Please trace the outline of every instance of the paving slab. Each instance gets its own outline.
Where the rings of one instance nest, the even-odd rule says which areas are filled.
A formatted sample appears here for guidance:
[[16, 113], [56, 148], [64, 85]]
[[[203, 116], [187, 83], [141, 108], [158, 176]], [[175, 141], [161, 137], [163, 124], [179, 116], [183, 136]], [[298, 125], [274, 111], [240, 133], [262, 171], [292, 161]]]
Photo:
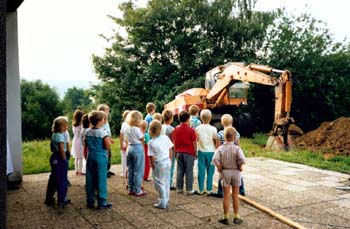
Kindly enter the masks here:
[[[58, 214], [57, 207], [49, 207], [43, 204], [49, 173], [24, 176], [22, 187], [15, 191], [7, 191], [7, 220], [8, 228], [127, 228], [223, 228], [228, 227], [217, 222], [222, 217], [222, 199], [203, 196], [187, 196], [171, 191], [169, 209], [154, 209], [153, 204], [158, 200], [152, 182], [143, 183], [148, 195], [143, 197], [128, 196], [125, 186], [125, 178], [114, 176], [108, 180], [109, 201], [113, 203], [113, 208], [106, 210], [94, 210], [86, 208], [85, 181], [84, 176], [76, 176], [73, 171], [69, 171], [69, 178], [72, 184], [67, 194], [72, 199], [72, 204], [67, 206], [62, 214]], [[258, 157], [259, 158], [248, 158], [243, 173], [246, 189], [246, 197], [269, 208], [282, 215], [308, 228], [338, 228], [350, 226], [350, 191], [338, 190], [333, 188], [337, 186], [343, 186], [350, 175], [323, 170], [307, 166]], [[240, 214], [244, 220], [243, 224], [234, 228], [290, 228], [272, 217], [241, 201]], [[116, 174], [120, 174], [121, 166], [115, 165], [111, 167]], [[217, 183], [218, 174], [215, 175], [213, 184]], [[195, 188], [197, 188], [197, 179], [195, 179]], [[234, 213], [230, 208], [230, 217]]]

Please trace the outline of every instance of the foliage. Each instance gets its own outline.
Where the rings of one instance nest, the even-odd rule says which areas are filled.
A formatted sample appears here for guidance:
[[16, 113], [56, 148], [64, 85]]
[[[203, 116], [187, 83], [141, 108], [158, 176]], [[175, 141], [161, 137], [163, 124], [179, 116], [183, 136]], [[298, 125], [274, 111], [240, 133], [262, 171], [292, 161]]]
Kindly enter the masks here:
[[[255, 12], [251, 10], [256, 1], [244, 0], [216, 0], [212, 1], [204, 0], [186, 0], [182, 1], [174, 0], [150, 0], [146, 8], [138, 8], [130, 1], [122, 3], [119, 7], [123, 14], [122, 18], [111, 17], [120, 28], [112, 38], [105, 38], [111, 42], [111, 46], [105, 50], [105, 54], [101, 57], [94, 55], [93, 60], [96, 73], [103, 83], [94, 88], [97, 101], [108, 103], [111, 107], [113, 124], [120, 126], [120, 119], [122, 111], [126, 109], [137, 109], [144, 111], [145, 103], [152, 101], [156, 103], [160, 112], [165, 103], [170, 101], [179, 93], [186, 89], [204, 86], [204, 76], [205, 72], [217, 65], [230, 61], [243, 61], [250, 62], [256, 59], [256, 54], [264, 42], [267, 28], [276, 16], [278, 12]], [[123, 29], [127, 32], [127, 37], [122, 34]]]
[[60, 106], [58, 93], [52, 88], [48, 85], [43, 83], [39, 80], [35, 81], [31, 81], [21, 80], [21, 96], [22, 118], [22, 135], [25, 140], [36, 139], [43, 139], [49, 137], [51, 134], [51, 130], [52, 122], [57, 116], [62, 115], [62, 109]]
[[[51, 170], [49, 160], [51, 154], [50, 149], [50, 140], [38, 140], [34, 141], [29, 141], [23, 142], [22, 146], [23, 158], [23, 174], [33, 174], [45, 172], [49, 172]], [[111, 146], [112, 155], [112, 159], [111, 164], [120, 164], [121, 159], [120, 158], [120, 148], [118, 143], [120, 139], [114, 139], [116, 143]], [[74, 169], [74, 158], [70, 158], [69, 169]]]
[[92, 109], [92, 101], [89, 94], [89, 90], [85, 90], [81, 88], [78, 88], [74, 86], [74, 87], [67, 89], [63, 98], [62, 102], [62, 106], [65, 114], [72, 113], [77, 109], [79, 109], [89, 111]]
[[295, 119], [298, 125], [302, 127], [306, 131], [317, 128], [321, 122], [333, 120], [341, 116], [345, 116], [349, 114], [349, 110], [348, 105], [350, 101], [350, 95], [346, 92], [350, 85], [350, 48], [344, 43], [334, 43], [332, 36], [324, 23], [313, 18], [307, 14], [296, 16], [286, 14], [277, 20], [268, 34], [263, 58], [272, 66], [282, 69], [287, 69], [292, 72], [293, 80], [293, 94], [292, 115]]

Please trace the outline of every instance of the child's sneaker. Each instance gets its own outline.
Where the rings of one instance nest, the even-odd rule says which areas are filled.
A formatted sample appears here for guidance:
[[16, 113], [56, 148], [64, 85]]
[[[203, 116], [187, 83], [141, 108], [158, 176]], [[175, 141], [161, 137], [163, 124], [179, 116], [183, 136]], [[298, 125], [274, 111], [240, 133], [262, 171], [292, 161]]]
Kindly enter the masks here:
[[137, 197], [139, 197], [147, 195], [147, 193], [143, 191], [142, 191], [138, 193], [133, 194]]
[[206, 195], [206, 191], [198, 192], [200, 191], [195, 191], [195, 195], [196, 194], [201, 196]]
[[217, 222], [224, 224], [225, 225], [229, 225], [229, 220], [227, 218], [223, 218], [221, 219]]
[[99, 204], [98, 209], [108, 209], [112, 208], [112, 204], [110, 203], [106, 203], [108, 204], [100, 205]]
[[239, 218], [234, 218], [233, 221], [234, 224], [241, 224], [243, 221], [243, 219]]
[[183, 192], [183, 190], [177, 190], [176, 193], [178, 194], [182, 194]]
[[191, 191], [187, 191], [186, 194], [187, 196], [191, 196], [198, 193], [197, 191], [193, 190]]

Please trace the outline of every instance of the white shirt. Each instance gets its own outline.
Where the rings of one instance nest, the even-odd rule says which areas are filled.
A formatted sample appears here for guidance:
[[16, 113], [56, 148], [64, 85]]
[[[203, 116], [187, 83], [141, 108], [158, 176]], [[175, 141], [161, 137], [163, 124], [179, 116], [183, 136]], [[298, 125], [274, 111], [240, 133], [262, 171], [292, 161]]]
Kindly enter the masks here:
[[215, 152], [215, 148], [214, 139], [217, 139], [217, 129], [214, 127], [208, 124], [202, 124], [196, 127], [196, 132], [198, 137], [198, 141], [197, 148], [198, 146], [198, 151], [207, 152]]
[[144, 143], [139, 140], [143, 137], [143, 133], [141, 131], [139, 127], [133, 126], [128, 126], [125, 131], [125, 137], [127, 138], [129, 146], [131, 144], [139, 144]]
[[169, 150], [173, 147], [173, 143], [170, 140], [166, 135], [161, 135], [154, 139], [151, 139], [149, 143], [148, 144], [148, 156], [152, 156], [156, 158], [154, 159], [157, 161], [160, 161], [169, 158]]

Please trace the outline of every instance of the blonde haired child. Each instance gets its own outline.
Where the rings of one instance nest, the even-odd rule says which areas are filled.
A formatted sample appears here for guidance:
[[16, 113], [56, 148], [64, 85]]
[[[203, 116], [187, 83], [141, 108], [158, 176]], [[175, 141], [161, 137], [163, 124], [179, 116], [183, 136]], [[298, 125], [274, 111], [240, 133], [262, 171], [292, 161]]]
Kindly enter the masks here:
[[154, 120], [150, 123], [149, 132], [152, 138], [149, 143], [149, 156], [151, 157], [151, 161], [153, 172], [154, 186], [158, 194], [158, 203], [154, 204], [154, 207], [163, 209], [168, 207], [169, 198], [170, 190], [170, 181], [169, 183], [170, 169], [171, 149], [173, 146], [173, 144], [167, 136], [160, 134], [162, 125], [158, 120]]
[[[110, 107], [106, 104], [99, 104], [97, 108], [98, 111], [103, 111], [106, 115], [105, 123], [104, 123], [103, 127], [107, 132], [109, 138], [110, 144], [114, 144], [114, 140], [112, 139], [110, 126], [108, 120], [109, 113], [110, 111]], [[115, 175], [115, 173], [110, 171], [111, 163], [111, 158], [112, 154], [111, 149], [109, 149], [108, 154], [108, 164], [107, 169], [108, 169], [107, 173], [107, 177], [109, 178], [113, 175]]]
[[224, 215], [223, 219], [220, 219], [219, 222], [228, 225], [229, 223], [228, 218], [230, 202], [230, 190], [232, 186], [232, 195], [233, 203], [234, 217], [233, 224], [240, 224], [244, 221], [239, 217], [239, 201], [238, 196], [241, 179], [241, 175], [242, 167], [245, 162], [245, 158], [242, 149], [237, 145], [233, 143], [236, 138], [236, 130], [232, 127], [227, 127], [224, 132], [225, 139], [225, 143], [217, 149], [212, 161], [216, 166], [220, 174], [222, 180], [222, 184], [224, 188], [224, 196], [223, 203]]
[[52, 129], [52, 133], [50, 147], [52, 153], [50, 157], [51, 174], [49, 178], [48, 183], [45, 201], [45, 204], [50, 205], [56, 204], [55, 203], [54, 195], [57, 190], [57, 198], [59, 206], [59, 209], [61, 209], [66, 205], [70, 203], [70, 200], [66, 198], [68, 185], [67, 173], [68, 171], [68, 163], [66, 155], [67, 147], [67, 142], [65, 138], [64, 134], [67, 130], [68, 126], [68, 122], [67, 118], [63, 116], [58, 116], [53, 122]]
[[127, 118], [127, 122], [129, 126], [125, 132], [126, 137], [128, 142], [127, 153], [128, 179], [129, 195], [142, 196], [148, 194], [141, 189], [142, 185], [142, 180], [144, 173], [144, 153], [143, 146], [144, 136], [140, 129], [141, 124], [143, 117], [139, 111], [133, 110], [128, 114]]
[[95, 196], [97, 196], [98, 208], [111, 208], [113, 205], [107, 202], [108, 193], [107, 188], [107, 175], [108, 153], [110, 146], [110, 141], [107, 133], [103, 126], [106, 120], [106, 114], [102, 111], [97, 111], [95, 110], [89, 113], [89, 120], [92, 126], [91, 128], [86, 131], [85, 138], [86, 146], [88, 149], [87, 163], [86, 176], [86, 184], [87, 206], [89, 208], [94, 208]]
[[125, 130], [127, 129], [128, 125], [126, 122], [126, 118], [130, 110], [125, 110], [122, 115], [123, 123], [122, 123], [119, 137], [120, 141], [121, 155], [122, 168], [122, 172], [121, 176], [124, 177], [126, 177], [127, 167], [127, 162], [126, 160], [127, 156], [126, 151], [127, 153], [127, 141], [125, 137]]
[[151, 164], [150, 163], [150, 159], [148, 153], [148, 144], [150, 140], [150, 137], [148, 133], [147, 134], [148, 125], [146, 121], [144, 120], [142, 120], [141, 126], [141, 130], [144, 135], [144, 144], [143, 142], [144, 152], [145, 160], [144, 173], [143, 180], [150, 183], [151, 179], [148, 179], [150, 171]]
[[194, 129], [201, 124], [201, 122], [198, 117], [199, 112], [200, 110], [198, 106], [196, 105], [192, 105], [189, 107], [190, 119], [190, 127]]
[[218, 147], [217, 129], [209, 124], [212, 116], [211, 111], [207, 109], [201, 111], [200, 117], [203, 123], [196, 127], [196, 132], [198, 139], [198, 178], [199, 194], [202, 195], [207, 194], [204, 190], [205, 175], [207, 175], [206, 189], [209, 195], [212, 191], [213, 176], [215, 171], [215, 167], [211, 163], [215, 150]]
[[[170, 125], [173, 121], [173, 112], [169, 110], [164, 110], [162, 113], [163, 120], [164, 122], [162, 126], [161, 134], [168, 136], [168, 137], [172, 142], [172, 134], [174, 130], [174, 127]], [[171, 152], [171, 160], [170, 179], [170, 190], [176, 190], [175, 186], [173, 184], [173, 176], [175, 167], [175, 163], [176, 161], [174, 149], [172, 147]]]
[[158, 113], [154, 113], [152, 117], [153, 117], [153, 120], [157, 120], [162, 123], [163, 119], [162, 114]]
[[82, 111], [78, 109], [74, 112], [73, 116], [72, 125], [72, 129], [74, 136], [73, 136], [71, 152], [72, 156], [75, 158], [75, 174], [78, 175], [83, 175], [83, 168], [84, 148], [81, 139], [81, 133], [82, 127], [81, 123], [83, 115], [84, 115]]
[[[222, 124], [224, 128], [223, 130], [220, 130], [217, 134], [218, 137], [220, 141], [220, 145], [224, 143], [224, 130], [225, 129], [233, 126], [233, 117], [229, 114], [224, 114], [221, 118], [221, 124]], [[222, 183], [220, 178], [218, 181], [218, 188], [216, 193], [213, 193], [209, 195], [216, 197], [221, 198], [223, 197], [223, 189], [221, 183]], [[244, 196], [245, 194], [245, 190], [244, 186], [243, 177], [241, 177], [241, 185], [239, 189], [239, 194]], [[236, 137], [234, 141], [235, 144], [239, 146], [240, 146], [240, 136], [239, 132], [235, 129], [236, 133]]]

